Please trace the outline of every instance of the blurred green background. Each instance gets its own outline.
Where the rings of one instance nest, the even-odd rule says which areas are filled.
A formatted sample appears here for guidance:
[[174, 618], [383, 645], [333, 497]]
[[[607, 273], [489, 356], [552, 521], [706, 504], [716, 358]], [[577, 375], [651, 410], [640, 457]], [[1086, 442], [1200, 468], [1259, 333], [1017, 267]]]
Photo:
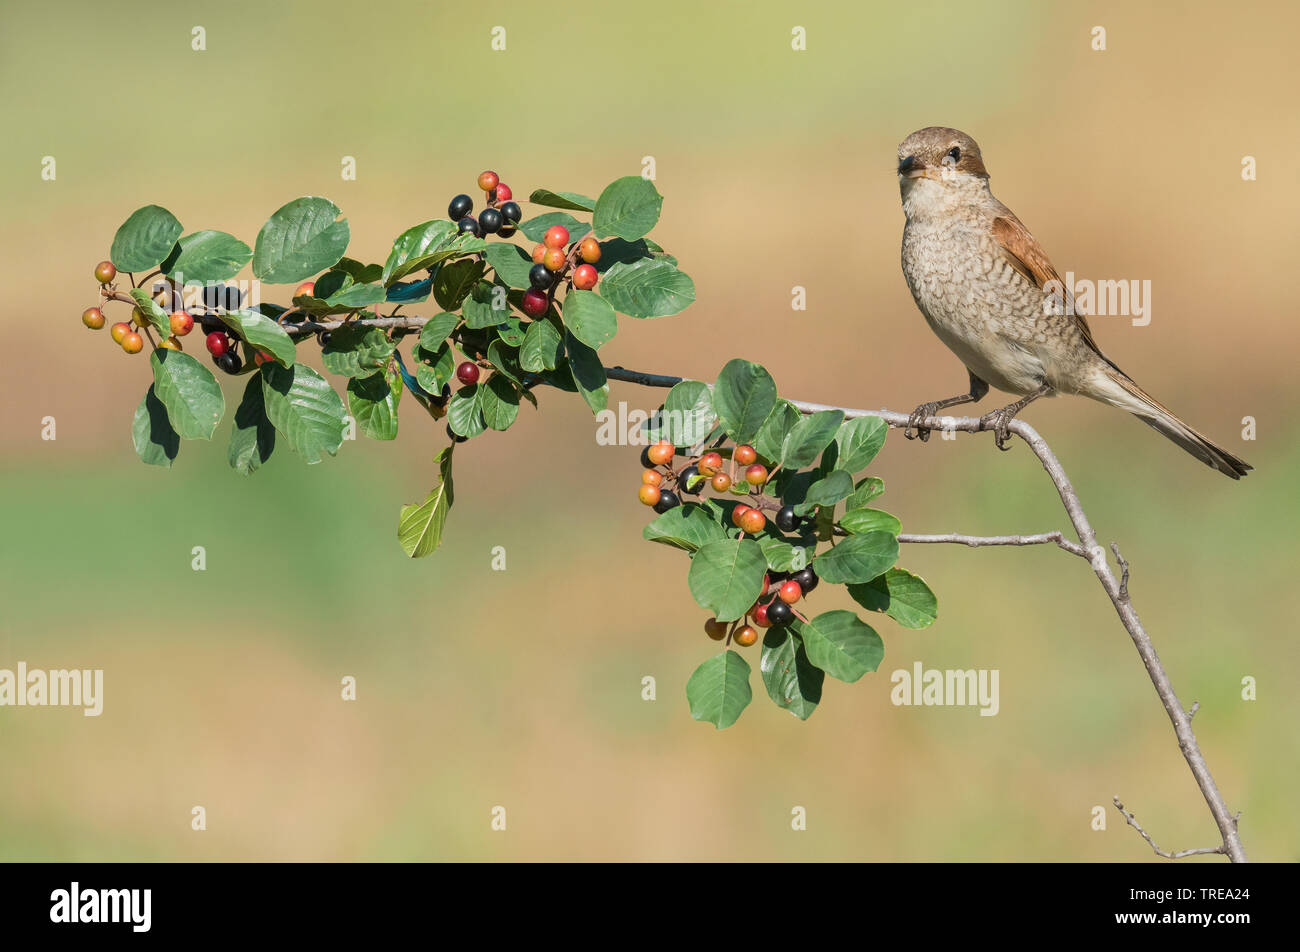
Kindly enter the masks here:
[[[316, 468], [284, 451], [248, 480], [226, 468], [227, 419], [212, 444], [187, 443], [171, 472], [142, 466], [128, 433], [149, 369], [79, 323], [96, 294], [90, 271], [132, 209], [162, 203], [186, 224], [253, 238], [268, 213], [299, 194], [328, 195], [351, 219], [354, 257], [382, 261], [395, 234], [433, 216], [489, 166], [524, 197], [536, 186], [593, 193], [654, 155], [665, 209], [656, 235], [697, 281], [698, 303], [678, 317], [623, 324], [605, 363], [711, 379], [732, 355], [765, 362], [788, 397], [905, 410], [963, 387], [966, 374], [920, 319], [900, 273], [895, 144], [921, 125], [957, 125], [980, 140], [996, 192], [1037, 234], [1063, 273], [1153, 281], [1151, 325], [1096, 318], [1101, 346], [1161, 400], [1258, 468], [1235, 485], [1116, 410], [1065, 398], [1026, 412], [1064, 461], [1103, 540], [1122, 541], [1136, 603], [1186, 704], [1201, 700], [1196, 732], [1255, 859], [1298, 858], [1295, 617], [1296, 307], [1288, 289], [1299, 231], [1294, 4], [1040, 4], [663, 3], [563, 10], [541, 5], [179, 3], [6, 7], [0, 39], [4, 301], [0, 665], [105, 668], [105, 711], [97, 720], [74, 709], [0, 709], [0, 859], [1156, 859], [1108, 805], [1117, 793], [1166, 849], [1213, 845], [1217, 835], [1133, 647], [1087, 567], [1058, 550], [906, 546], [901, 560], [940, 594], [940, 621], [917, 633], [878, 619], [887, 654], [879, 672], [850, 687], [829, 680], [821, 708], [803, 724], [757, 696], [736, 727], [721, 733], [689, 719], [683, 683], [710, 651], [679, 552], [641, 542], [635, 449], [596, 446], [594, 422], [576, 397], [550, 393], [507, 434], [477, 439], [458, 454], [458, 499], [442, 551], [411, 563], [394, 539], [399, 506], [424, 498], [444, 435], [408, 400], [397, 444], [353, 443]], [[1002, 455], [985, 439], [907, 443], [895, 431], [873, 468], [908, 531], [1034, 532], [1067, 526], [1050, 484], [1023, 444]], [[891, 706], [889, 672], [921, 660], [927, 667], [1000, 669], [1001, 712]], [[663, 393], [615, 384], [611, 402], [652, 409]], [[818, 590], [815, 608], [848, 607], [842, 594]], [[792, 286], [808, 288], [808, 311], [790, 311]], [[1242, 156], [1258, 158], [1259, 181], [1241, 181]], [[343, 676], [357, 677], [359, 700], [338, 699]], [[494, 805], [507, 807], [508, 832], [489, 830]], [[808, 809], [808, 831], [790, 831], [792, 806]], [[206, 546], [208, 571], [190, 570], [192, 546]], [[1242, 677], [1258, 678], [1258, 701], [1240, 700]], [[190, 831], [193, 805], [207, 808], [208, 830]], [[807, 28], [807, 51], [790, 50], [792, 26]], [[489, 49], [494, 25], [507, 27], [507, 51]], [[342, 156], [356, 157], [358, 180], [340, 180]], [[657, 678], [658, 701], [640, 700], [644, 675]], [[42, 417], [57, 418], [57, 441], [40, 439]], [[190, 50], [192, 27], [206, 28], [207, 51]], [[1240, 440], [1244, 416], [1258, 420], [1258, 440]], [[1090, 829], [1094, 806], [1106, 806], [1108, 830]], [[40, 180], [45, 155], [57, 159], [57, 181]], [[1107, 28], [1107, 51], [1089, 48], [1096, 25]], [[496, 545], [507, 550], [507, 571], [490, 570]]]

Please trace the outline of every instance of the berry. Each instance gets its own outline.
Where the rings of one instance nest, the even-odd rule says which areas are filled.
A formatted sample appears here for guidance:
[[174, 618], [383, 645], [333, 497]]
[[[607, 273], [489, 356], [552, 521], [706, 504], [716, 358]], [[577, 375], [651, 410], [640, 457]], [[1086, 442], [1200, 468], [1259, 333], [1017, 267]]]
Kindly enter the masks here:
[[84, 311], [82, 317], [83, 323], [86, 327], [96, 330], [101, 329], [105, 323], [105, 317], [101, 309], [96, 307], [91, 307]]
[[467, 441], [469, 437], [467, 437], [456, 434], [451, 428], [449, 423], [446, 427], [446, 432], [449, 438], [455, 443], [462, 443]]
[[566, 256], [562, 248], [551, 247], [546, 250], [542, 258], [542, 262], [546, 268], [552, 271], [557, 272], [564, 268], [566, 261]]
[[752, 507], [745, 504], [739, 504], [733, 508], [731, 515], [731, 520], [736, 526], [740, 526], [742, 519], [747, 512], [752, 511]]
[[651, 461], [653, 465], [663, 465], [668, 463], [673, 457], [675, 453], [675, 447], [672, 442], [665, 440], [660, 440], [648, 448], [648, 457]]
[[459, 221], [458, 226], [458, 232], [462, 234], [466, 233], [470, 233], [477, 237], [481, 237], [482, 233], [479, 223], [476, 219], [471, 216], [466, 216]]
[[498, 181], [495, 190], [495, 197], [498, 202], [508, 202], [513, 198], [513, 193], [509, 186]]
[[316, 336], [317, 336], [318, 343], [322, 348], [329, 344], [331, 337], [331, 332], [327, 331], [319, 331]]
[[215, 332], [208, 335], [205, 340], [205, 346], [211, 355], [218, 358], [227, 353], [230, 348], [230, 343], [228, 338], [223, 332]]
[[766, 527], [766, 517], [761, 509], [751, 508], [740, 519], [739, 526], [743, 532], [752, 535], [759, 533]]
[[573, 283], [574, 287], [580, 290], [589, 290], [596, 285], [598, 278], [598, 274], [595, 268], [589, 264], [583, 264], [574, 270], [573, 279]]
[[144, 343], [142, 336], [138, 332], [132, 331], [128, 331], [123, 337], [121, 343], [122, 348], [126, 353], [131, 354], [139, 353], [143, 349]]
[[772, 623], [768, 616], [769, 606], [765, 604], [757, 606], [753, 612], [754, 621], [757, 626], [763, 628], [771, 627]]
[[547, 311], [548, 304], [547, 295], [531, 287], [524, 294], [522, 300], [522, 308], [526, 314], [532, 317], [538, 317]]
[[761, 595], [766, 595], [770, 591], [772, 582], [772, 577], [770, 573], [765, 573], [763, 580], [763, 587]]
[[737, 631], [733, 638], [734, 642], [742, 647], [748, 647], [753, 645], [758, 639], [758, 631], [753, 626], [747, 625]]
[[518, 229], [508, 222], [499, 230], [498, 234], [502, 239], [513, 237]]
[[113, 324], [110, 330], [111, 336], [115, 343], [121, 344], [126, 334], [131, 332], [131, 325], [126, 322], [118, 322]]
[[534, 263], [542, 263], [547, 248], [545, 244], [539, 243], [533, 248], [531, 255]]
[[569, 232], [564, 226], [554, 225], [547, 229], [542, 240], [548, 248], [560, 248], [568, 243], [569, 239]]
[[489, 170], [480, 173], [477, 180], [479, 188], [486, 192], [490, 192], [498, 186], [499, 182], [499, 177], [496, 172]]
[[784, 602], [779, 600], [775, 600], [767, 606], [766, 618], [771, 624], [777, 626], [783, 626], [788, 624], [794, 617], [794, 613], [790, 606]]
[[719, 453], [711, 451], [703, 455], [698, 462], [698, 471], [703, 475], [709, 477], [713, 476], [722, 465], [723, 461]]
[[132, 313], [132, 321], [139, 327], [144, 327], [150, 324], [149, 319], [139, 307], [134, 307]]
[[781, 508], [777, 513], [774, 520], [778, 528], [785, 532], [792, 532], [797, 528], [800, 520], [795, 514], [793, 506], [787, 505]]
[[260, 366], [265, 363], [275, 361], [275, 357], [269, 353], [259, 350], [255, 352], [254, 360], [256, 365]]
[[732, 479], [727, 473], [717, 472], [711, 479], [710, 483], [714, 491], [719, 493], [726, 492], [732, 486]]
[[685, 467], [678, 476], [677, 481], [677, 487], [679, 492], [697, 495], [700, 493], [703, 487], [703, 481], [692, 486], [692, 479], [698, 475], [698, 471], [695, 465]]
[[543, 264], [534, 264], [528, 273], [529, 281], [532, 287], [540, 291], [546, 291], [555, 283], [555, 275]]
[[511, 223], [518, 223], [522, 218], [522, 211], [519, 205], [515, 202], [506, 200], [500, 207], [500, 211], [505, 221]]
[[642, 466], [647, 469], [651, 468], [655, 465], [651, 460], [649, 454], [649, 445], [642, 450], [640, 457], [640, 461]]
[[656, 506], [660, 501], [662, 493], [659, 487], [646, 484], [642, 484], [639, 489], [638, 494], [639, 501], [643, 504], [649, 506]]
[[306, 281], [299, 285], [293, 294], [293, 298], [304, 297], [310, 297], [314, 296], [314, 281]]
[[680, 498], [671, 490], [661, 488], [659, 500], [654, 506], [656, 512], [662, 514], [680, 505]]
[[117, 270], [111, 261], [105, 260], [96, 265], [94, 271], [94, 278], [101, 284], [107, 284], [113, 281], [117, 274]]
[[600, 260], [601, 255], [601, 248], [598, 242], [590, 236], [583, 239], [579, 245], [579, 255], [583, 261], [592, 264]]
[[661, 486], [663, 478], [662, 474], [655, 470], [649, 468], [643, 471], [642, 478], [642, 483], [646, 485]]
[[760, 486], [766, 483], [769, 474], [767, 468], [761, 464], [756, 463], [747, 467], [745, 471], [745, 476], [746, 482], [753, 486]]
[[779, 588], [777, 594], [779, 599], [786, 604], [792, 604], [798, 601], [803, 595], [803, 590], [797, 581], [791, 579], [782, 583]]
[[805, 595], [809, 593], [817, 586], [819, 579], [812, 567], [807, 567], [792, 575], [791, 579], [799, 584], [802, 591]]
[[480, 369], [474, 362], [466, 361], [458, 365], [456, 369], [456, 377], [463, 384], [467, 386], [471, 386], [477, 383], [480, 378]]
[[448, 218], [452, 221], [459, 221], [470, 215], [473, 209], [473, 200], [469, 195], [463, 194], [459, 194], [452, 199], [448, 207]]
[[480, 227], [483, 233], [492, 234], [498, 232], [504, 222], [504, 219], [500, 210], [493, 208], [487, 208], [481, 212], [478, 219]]
[[170, 327], [172, 335], [176, 337], [182, 337], [188, 335], [192, 330], [194, 325], [194, 321], [191, 315], [181, 309], [172, 313], [170, 317]]
[[242, 367], [242, 362], [236, 352], [227, 352], [216, 358], [215, 362], [218, 367], [229, 374], [236, 374]]
[[173, 336], [161, 342], [160, 347], [166, 349], [178, 351], [183, 350], [181, 343], [175, 336]]
[[738, 464], [747, 466], [756, 462], [757, 454], [754, 448], [747, 444], [743, 444], [736, 447], [733, 453], [734, 460]]
[[726, 636], [728, 628], [728, 624], [711, 617], [705, 623], [705, 631], [709, 638], [716, 641], [720, 641]]

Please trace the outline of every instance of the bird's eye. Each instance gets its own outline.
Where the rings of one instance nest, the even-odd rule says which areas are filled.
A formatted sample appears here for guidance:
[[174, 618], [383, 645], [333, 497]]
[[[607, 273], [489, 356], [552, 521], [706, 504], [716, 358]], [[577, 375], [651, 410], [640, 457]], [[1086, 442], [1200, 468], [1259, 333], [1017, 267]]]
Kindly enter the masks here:
[[955, 162], [959, 162], [961, 157], [961, 151], [959, 147], [955, 146], [948, 151], [947, 156], [951, 158]]

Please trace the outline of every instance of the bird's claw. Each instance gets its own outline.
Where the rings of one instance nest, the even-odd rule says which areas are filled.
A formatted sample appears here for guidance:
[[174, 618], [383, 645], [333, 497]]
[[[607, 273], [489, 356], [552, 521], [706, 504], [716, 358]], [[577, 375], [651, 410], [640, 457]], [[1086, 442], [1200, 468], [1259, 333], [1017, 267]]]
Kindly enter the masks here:
[[1012, 448], [1008, 444], [1010, 437], [1009, 425], [1015, 414], [1009, 411], [1007, 407], [991, 412], [980, 418], [980, 430], [990, 430], [994, 431], [995, 444], [999, 450], [1008, 451]]
[[[920, 405], [912, 413], [904, 430], [904, 437], [910, 440], [919, 437], [922, 442], [927, 442], [930, 435], [930, 429], [921, 426], [921, 421], [934, 415], [938, 408], [938, 403], [932, 402]], [[914, 428], [916, 432], [912, 433]]]

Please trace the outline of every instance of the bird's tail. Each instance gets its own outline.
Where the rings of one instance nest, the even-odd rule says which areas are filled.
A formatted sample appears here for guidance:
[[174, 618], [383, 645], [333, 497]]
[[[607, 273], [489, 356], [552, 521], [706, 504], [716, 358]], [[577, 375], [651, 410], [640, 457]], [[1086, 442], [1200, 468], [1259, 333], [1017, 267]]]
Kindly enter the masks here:
[[1234, 479], [1238, 479], [1254, 468], [1242, 460], [1218, 446], [1179, 418], [1148, 394], [1130, 378], [1111, 365], [1099, 369], [1085, 395], [1129, 412], [1203, 462]]

